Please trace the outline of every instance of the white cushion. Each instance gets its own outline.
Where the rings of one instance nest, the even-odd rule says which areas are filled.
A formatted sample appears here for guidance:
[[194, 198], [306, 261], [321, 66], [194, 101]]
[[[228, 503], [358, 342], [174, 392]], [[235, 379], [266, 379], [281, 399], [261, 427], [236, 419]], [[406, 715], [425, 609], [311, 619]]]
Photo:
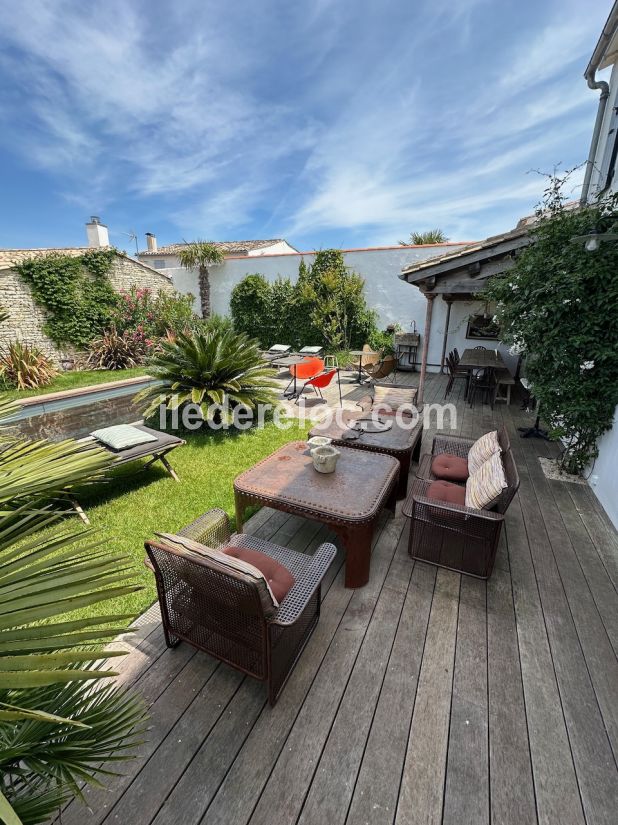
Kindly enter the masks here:
[[103, 444], [117, 451], [125, 449], [145, 443], [158, 441], [157, 437], [138, 428], [130, 425], [123, 424], [109, 427], [93, 431], [90, 435]]

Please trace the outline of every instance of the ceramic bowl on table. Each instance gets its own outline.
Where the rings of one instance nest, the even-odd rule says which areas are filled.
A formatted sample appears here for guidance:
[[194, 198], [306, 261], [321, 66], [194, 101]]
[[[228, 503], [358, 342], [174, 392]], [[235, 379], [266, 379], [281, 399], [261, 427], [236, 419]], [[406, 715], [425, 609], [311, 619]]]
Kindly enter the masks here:
[[341, 454], [340, 451], [329, 445], [316, 447], [311, 450], [311, 454], [314, 466], [317, 471], [325, 474], [334, 473], [338, 459]]

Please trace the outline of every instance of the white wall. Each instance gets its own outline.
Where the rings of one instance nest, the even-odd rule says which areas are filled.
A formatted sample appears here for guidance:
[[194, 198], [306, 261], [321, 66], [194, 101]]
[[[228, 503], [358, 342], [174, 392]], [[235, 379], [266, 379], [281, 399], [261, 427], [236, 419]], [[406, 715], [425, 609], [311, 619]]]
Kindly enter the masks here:
[[[398, 277], [403, 267], [415, 261], [438, 255], [453, 246], [434, 245], [436, 246], [403, 247], [343, 251], [345, 264], [365, 279], [365, 292], [368, 305], [378, 312], [380, 329], [391, 323], [399, 323], [406, 331], [410, 330], [412, 320], [416, 321], [417, 329], [422, 332], [426, 307], [425, 299], [417, 288], [406, 283]], [[210, 269], [212, 312], [223, 315], [229, 314], [229, 303], [232, 290], [246, 275], [257, 273], [272, 281], [281, 276], [296, 281], [301, 258], [310, 266], [316, 255], [312, 253], [233, 257], [227, 258], [224, 263]], [[166, 274], [171, 275], [176, 289], [184, 293], [191, 293], [197, 298], [199, 289], [197, 273], [174, 267], [165, 269]], [[195, 311], [199, 312], [198, 300]]]

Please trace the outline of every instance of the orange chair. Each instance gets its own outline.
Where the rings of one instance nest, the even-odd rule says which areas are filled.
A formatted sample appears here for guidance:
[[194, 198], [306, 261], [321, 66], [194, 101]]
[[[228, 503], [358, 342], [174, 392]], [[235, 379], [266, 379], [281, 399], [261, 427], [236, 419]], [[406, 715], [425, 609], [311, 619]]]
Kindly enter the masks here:
[[[298, 403], [298, 399], [301, 397], [304, 390], [307, 386], [311, 386], [321, 399], [323, 399], [322, 390], [328, 386], [336, 374], [338, 378], [339, 371], [337, 367], [328, 371], [323, 372], [315, 377], [309, 379], [305, 383], [296, 397], [296, 403]], [[340, 405], [342, 406], [341, 386], [338, 380], [339, 385]]]
[[[298, 397], [297, 386], [297, 378], [305, 381], [315, 377], [324, 371], [324, 361], [320, 358], [314, 357], [310, 357], [305, 359], [301, 362], [290, 366], [290, 371], [292, 378], [284, 392], [284, 397], [294, 398]], [[293, 383], [292, 392], [288, 390]]]

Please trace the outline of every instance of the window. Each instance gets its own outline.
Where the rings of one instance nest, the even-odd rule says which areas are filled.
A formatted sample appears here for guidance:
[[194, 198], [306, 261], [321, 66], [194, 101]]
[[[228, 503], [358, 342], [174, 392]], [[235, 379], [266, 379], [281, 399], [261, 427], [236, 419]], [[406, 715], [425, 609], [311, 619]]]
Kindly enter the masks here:
[[162, 269], [166, 268], [166, 263], [165, 259], [155, 259], [153, 262], [154, 268], [158, 269]]

